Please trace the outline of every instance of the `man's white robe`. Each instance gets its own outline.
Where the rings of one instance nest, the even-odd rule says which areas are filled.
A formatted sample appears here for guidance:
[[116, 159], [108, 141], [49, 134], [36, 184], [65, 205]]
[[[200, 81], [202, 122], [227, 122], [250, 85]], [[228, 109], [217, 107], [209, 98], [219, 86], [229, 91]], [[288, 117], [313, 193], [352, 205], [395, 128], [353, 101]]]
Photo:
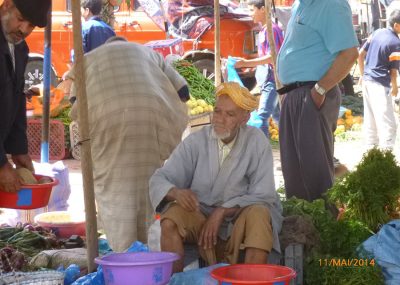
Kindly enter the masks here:
[[[154, 209], [162, 205], [163, 199], [172, 187], [191, 189], [197, 196], [203, 212], [210, 212], [213, 207], [244, 207], [255, 204], [265, 205], [269, 208], [271, 215], [274, 241], [273, 248], [280, 253], [278, 234], [281, 228], [282, 220], [282, 210], [279, 198], [275, 190], [273, 167], [273, 159], [271, 146], [263, 133], [258, 129], [248, 126], [241, 127], [231, 152], [220, 167], [219, 163], [218, 140], [211, 136], [211, 127], [207, 126], [189, 136], [182, 142], [178, 146], [162, 168], [158, 169], [150, 179], [150, 198]], [[229, 226], [218, 233], [221, 238], [226, 238], [229, 234]]]
[[161, 55], [146, 47], [133, 43], [117, 41], [100, 47], [85, 55], [86, 90], [87, 94], [91, 150], [93, 162], [94, 186], [99, 217], [113, 251], [124, 251], [136, 240], [147, 243], [147, 230], [153, 220], [153, 212], [148, 195], [148, 182], [155, 170], [160, 167], [181, 140], [182, 133], [188, 124], [187, 107], [180, 101], [177, 91], [187, 83], [173, 68], [165, 63]]

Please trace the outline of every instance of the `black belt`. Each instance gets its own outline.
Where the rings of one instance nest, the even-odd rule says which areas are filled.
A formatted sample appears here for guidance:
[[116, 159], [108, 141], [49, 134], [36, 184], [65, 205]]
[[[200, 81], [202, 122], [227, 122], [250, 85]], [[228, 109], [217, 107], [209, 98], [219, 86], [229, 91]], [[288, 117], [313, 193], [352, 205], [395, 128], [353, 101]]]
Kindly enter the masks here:
[[286, 85], [276, 91], [281, 95], [288, 93], [291, 91], [301, 87], [308, 86], [313, 86], [318, 82], [316, 81], [306, 81], [302, 82], [296, 82]]

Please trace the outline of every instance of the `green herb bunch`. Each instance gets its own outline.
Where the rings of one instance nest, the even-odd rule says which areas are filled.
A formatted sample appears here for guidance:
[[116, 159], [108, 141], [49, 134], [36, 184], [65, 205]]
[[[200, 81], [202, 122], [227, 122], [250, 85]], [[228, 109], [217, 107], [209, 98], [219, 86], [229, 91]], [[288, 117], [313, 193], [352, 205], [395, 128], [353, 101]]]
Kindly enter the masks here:
[[358, 258], [358, 254], [357, 250], [361, 243], [374, 234], [364, 224], [358, 221], [350, 220], [338, 220], [326, 209], [324, 199], [318, 199], [311, 202], [293, 197], [282, 202], [284, 216], [296, 215], [309, 216], [319, 233], [319, 244], [316, 244], [310, 253], [305, 256], [304, 265], [304, 270], [305, 284], [312, 285], [336, 285], [349, 284], [353, 285], [362, 284], [370, 284], [377, 285], [384, 284], [380, 267], [375, 264], [361, 267], [355, 267], [351, 266], [347, 267], [329, 266], [325, 266], [321, 260], [337, 260]]
[[174, 62], [174, 67], [178, 72], [181, 76], [185, 78], [187, 82], [189, 87], [189, 91], [191, 96], [196, 99], [202, 99], [206, 101], [209, 105], [215, 105], [215, 97], [214, 93], [215, 89], [213, 81], [210, 80], [203, 75], [193, 64], [188, 61], [184, 60], [179, 60]]
[[295, 215], [309, 216], [319, 233], [320, 239], [320, 245], [316, 248], [318, 254], [336, 256], [340, 256], [343, 258], [348, 258], [355, 257], [357, 247], [364, 241], [373, 234], [365, 225], [358, 221], [348, 220], [341, 220], [337, 221], [328, 210], [326, 210], [324, 200], [318, 199], [310, 202], [292, 197], [283, 203], [284, 216]]
[[394, 156], [392, 152], [388, 150], [380, 150], [374, 147], [364, 155], [362, 160], [354, 172], [350, 172], [341, 179], [335, 183], [333, 187], [328, 192], [328, 197], [330, 201], [345, 207], [345, 219], [357, 220], [368, 226], [372, 231], [377, 231], [380, 225], [387, 223], [391, 218], [391, 214], [395, 211], [400, 195], [400, 168], [397, 164]]

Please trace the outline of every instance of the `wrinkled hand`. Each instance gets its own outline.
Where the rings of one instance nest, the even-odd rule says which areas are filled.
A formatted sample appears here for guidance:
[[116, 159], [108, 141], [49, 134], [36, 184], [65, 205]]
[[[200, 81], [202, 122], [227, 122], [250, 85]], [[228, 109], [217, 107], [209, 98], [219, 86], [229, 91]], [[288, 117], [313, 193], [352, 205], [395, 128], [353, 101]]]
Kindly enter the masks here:
[[1, 167], [0, 168], [0, 188], [2, 191], [9, 192], [16, 192], [20, 189], [21, 185], [21, 181], [16, 172], [13, 168], [10, 163], [7, 162], [6, 164]]
[[204, 248], [205, 249], [209, 249], [213, 247], [217, 244], [218, 236], [218, 232], [224, 218], [224, 213], [225, 209], [223, 208], [216, 208], [209, 217], [203, 226], [200, 235], [198, 244]]
[[184, 189], [172, 188], [169, 193], [176, 201], [178, 205], [179, 205], [188, 211], [198, 211], [199, 209], [199, 203], [196, 194], [190, 189]]
[[316, 92], [315, 88], [312, 88], [311, 91], [311, 97], [313, 101], [317, 108], [318, 109], [320, 109], [325, 100], [326, 96], [322, 96]]
[[13, 155], [11, 156], [12, 160], [17, 168], [21, 168], [23, 167], [28, 169], [33, 172], [34, 172], [34, 168], [33, 165], [32, 160], [28, 154], [25, 154], [21, 155]]

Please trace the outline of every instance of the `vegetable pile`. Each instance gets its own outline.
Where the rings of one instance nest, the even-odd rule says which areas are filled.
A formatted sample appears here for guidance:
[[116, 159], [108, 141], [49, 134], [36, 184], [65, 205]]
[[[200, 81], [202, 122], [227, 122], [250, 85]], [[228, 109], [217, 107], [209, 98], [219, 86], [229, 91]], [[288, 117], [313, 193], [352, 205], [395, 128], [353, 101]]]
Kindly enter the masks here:
[[214, 83], [210, 80], [204, 77], [202, 73], [191, 63], [185, 60], [179, 60], [174, 63], [174, 67], [178, 72], [182, 76], [185, 78], [189, 86], [189, 91], [191, 96], [196, 100], [201, 99], [205, 101], [208, 104], [213, 106], [215, 104], [215, 100], [214, 89], [215, 91]]
[[332, 260], [338, 261], [358, 258], [357, 247], [365, 240], [373, 234], [367, 227], [360, 222], [349, 220], [343, 220], [337, 221], [330, 212], [326, 210], [324, 200], [320, 199], [310, 202], [293, 197], [283, 202], [284, 216], [297, 215], [310, 217], [320, 236], [320, 243], [313, 248], [305, 257], [304, 264], [304, 284], [313, 285], [317, 284], [322, 285], [328, 285], [347, 284], [351, 285], [362, 284], [373, 284], [375, 285], [384, 284], [382, 274], [380, 269], [373, 260], [368, 260], [368, 266], [333, 266], [328, 262]]
[[2, 265], [0, 268], [0, 272], [7, 272], [27, 269], [28, 260], [37, 254], [41, 251], [46, 249], [59, 248], [61, 247], [61, 243], [51, 231], [42, 227], [29, 224], [20, 224], [15, 227], [5, 226], [0, 227], [0, 264]]
[[397, 165], [395, 158], [392, 152], [388, 150], [380, 150], [374, 147], [364, 155], [362, 160], [354, 172], [350, 172], [340, 179], [328, 192], [329, 199], [345, 209], [344, 217], [353, 220], [359, 221], [368, 226], [371, 230], [375, 231], [379, 229], [380, 225], [383, 225], [396, 216], [396, 209], [400, 195], [400, 166]]
[[353, 111], [351, 112], [355, 115], [362, 115], [363, 113], [363, 98], [358, 96], [347, 95], [343, 95], [345, 96], [342, 96], [342, 106]]
[[399, 218], [400, 178], [400, 168], [390, 150], [381, 150], [374, 148], [364, 154], [362, 161], [356, 166], [356, 170], [347, 174], [338, 180], [327, 193], [328, 203], [334, 203], [339, 208], [345, 209], [337, 218], [333, 217], [330, 211], [326, 210], [325, 202], [321, 199], [310, 202], [301, 199], [291, 198], [283, 202], [284, 216], [297, 215], [306, 216], [310, 218], [319, 233], [319, 244], [315, 244], [313, 248], [306, 253], [304, 264], [305, 283], [310, 285], [319, 284], [333, 285], [342, 284], [356, 285], [360, 284], [384, 284], [384, 279], [380, 268], [373, 259], [365, 258], [370, 255], [362, 248], [362, 243], [379, 230], [380, 226], [395, 218]]

